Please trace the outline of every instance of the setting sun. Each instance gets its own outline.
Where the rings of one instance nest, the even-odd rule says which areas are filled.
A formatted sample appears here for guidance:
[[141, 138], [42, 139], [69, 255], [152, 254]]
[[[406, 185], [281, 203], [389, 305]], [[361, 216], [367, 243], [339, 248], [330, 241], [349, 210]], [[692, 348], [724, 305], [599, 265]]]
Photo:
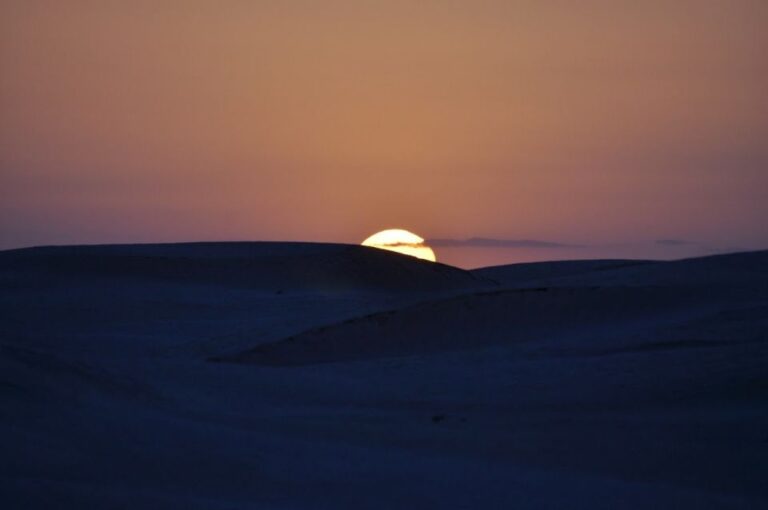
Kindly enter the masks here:
[[424, 243], [424, 239], [414, 233], [401, 229], [389, 229], [377, 233], [369, 237], [361, 243], [362, 245], [392, 251], [430, 261], [435, 262], [436, 258], [434, 251]]

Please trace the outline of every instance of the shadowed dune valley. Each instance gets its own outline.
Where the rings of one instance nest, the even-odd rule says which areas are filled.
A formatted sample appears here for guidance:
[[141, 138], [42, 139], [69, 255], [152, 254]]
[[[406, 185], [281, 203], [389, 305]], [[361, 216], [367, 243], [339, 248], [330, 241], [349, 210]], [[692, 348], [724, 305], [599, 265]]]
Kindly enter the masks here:
[[2, 331], [0, 378], [1, 479], [3, 508], [187, 508], [191, 509], [406, 508], [695, 508], [756, 509], [768, 502], [768, 252], [748, 252], [672, 261], [618, 260], [543, 262], [464, 270], [373, 248], [337, 244], [247, 242], [45, 247], [0, 251]]

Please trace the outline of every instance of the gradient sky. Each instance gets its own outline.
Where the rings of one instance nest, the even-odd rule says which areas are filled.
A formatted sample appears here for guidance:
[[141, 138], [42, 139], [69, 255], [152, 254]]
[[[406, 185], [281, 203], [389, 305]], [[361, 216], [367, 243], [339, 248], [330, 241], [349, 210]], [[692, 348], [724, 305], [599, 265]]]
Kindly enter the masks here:
[[[430, 239], [497, 238], [622, 247], [627, 256], [650, 256], [643, 246], [674, 248], [674, 254], [768, 247], [768, 4], [765, 0], [591, 1], [553, 0], [389, 1], [101, 0], [4, 0], [0, 5], [0, 248], [45, 244], [247, 239], [358, 242], [380, 229], [402, 226]], [[443, 261], [466, 266], [528, 259], [512, 248], [452, 248], [437, 252]], [[660, 239], [686, 240], [693, 244], [655, 243]], [[551, 250], [541, 258], [564, 258]], [[600, 249], [589, 256], [614, 254]]]

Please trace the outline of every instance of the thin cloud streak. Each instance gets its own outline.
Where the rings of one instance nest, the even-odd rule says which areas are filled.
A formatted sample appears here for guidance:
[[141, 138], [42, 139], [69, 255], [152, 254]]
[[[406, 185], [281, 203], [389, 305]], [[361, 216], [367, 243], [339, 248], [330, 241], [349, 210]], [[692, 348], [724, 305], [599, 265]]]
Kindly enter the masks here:
[[663, 246], [685, 246], [698, 245], [699, 243], [684, 240], [672, 239], [661, 239], [654, 242], [658, 245]]
[[379, 246], [391, 248], [392, 247], [401, 247], [420, 248], [425, 247], [425, 243], [416, 243], [394, 242], [389, 243], [376, 243], [371, 246]]
[[576, 248], [582, 248], [584, 245], [524, 239], [520, 240], [473, 237], [466, 239], [430, 239], [425, 242], [432, 247], [476, 247], [499, 248], [549, 248], [553, 249]]

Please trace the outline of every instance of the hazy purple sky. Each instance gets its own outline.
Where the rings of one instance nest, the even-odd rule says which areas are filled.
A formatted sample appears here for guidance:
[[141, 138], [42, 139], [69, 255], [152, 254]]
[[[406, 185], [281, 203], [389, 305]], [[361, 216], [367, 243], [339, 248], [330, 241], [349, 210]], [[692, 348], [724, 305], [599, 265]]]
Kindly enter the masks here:
[[[0, 3], [0, 249], [41, 244], [246, 239], [358, 242], [379, 229], [407, 228], [429, 239], [478, 237], [543, 240], [593, 246], [587, 249], [451, 247], [436, 250], [442, 261], [467, 266], [508, 261], [579, 256], [679, 256], [731, 249], [768, 248], [768, 4], [765, 0], [565, 1], [253, 1], [219, 0], [145, 1], [6, 0]], [[695, 244], [656, 243], [668, 239], [691, 241]]]

